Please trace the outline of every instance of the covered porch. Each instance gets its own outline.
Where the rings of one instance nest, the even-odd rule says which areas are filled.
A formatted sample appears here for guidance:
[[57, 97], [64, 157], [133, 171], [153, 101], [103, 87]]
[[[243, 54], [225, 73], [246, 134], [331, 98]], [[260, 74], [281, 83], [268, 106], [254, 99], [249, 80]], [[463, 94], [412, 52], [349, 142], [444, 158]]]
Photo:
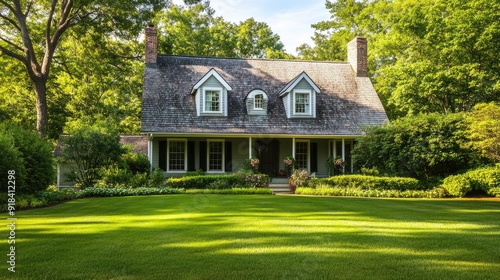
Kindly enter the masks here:
[[307, 170], [318, 177], [325, 177], [329, 176], [327, 160], [331, 156], [342, 159], [344, 163], [343, 168], [345, 173], [351, 173], [353, 168], [351, 153], [354, 143], [354, 136], [299, 136], [277, 135], [149, 135], [148, 148], [148, 155], [152, 168], [159, 168], [163, 170], [166, 176], [182, 176], [189, 172], [201, 170], [209, 174], [219, 174], [237, 172], [242, 166], [246, 159], [254, 157], [260, 159], [259, 171], [274, 177], [284, 176], [285, 166], [284, 159], [291, 156], [295, 159], [298, 168]]

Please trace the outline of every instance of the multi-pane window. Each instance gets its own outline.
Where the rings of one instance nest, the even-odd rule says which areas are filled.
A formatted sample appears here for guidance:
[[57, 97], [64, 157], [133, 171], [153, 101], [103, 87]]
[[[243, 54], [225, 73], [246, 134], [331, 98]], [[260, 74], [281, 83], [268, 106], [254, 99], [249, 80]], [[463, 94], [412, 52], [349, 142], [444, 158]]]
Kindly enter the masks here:
[[310, 94], [308, 93], [296, 92], [295, 95], [295, 113], [302, 114], [309, 114], [310, 112]]
[[295, 149], [295, 158], [297, 166], [300, 169], [308, 169], [309, 149], [309, 143], [307, 142], [296, 142]]
[[220, 141], [215, 141], [211, 142], [208, 142], [208, 171], [224, 171], [223, 165], [224, 153], [223, 146], [224, 148], [224, 142]]
[[168, 143], [168, 169], [171, 171], [185, 171], [186, 167], [186, 141], [182, 140], [170, 140]]
[[220, 112], [221, 110], [221, 92], [217, 90], [206, 90], [205, 93], [205, 104], [204, 111], [209, 112]]
[[257, 94], [256, 96], [255, 94], [254, 101], [254, 109], [263, 109], [264, 98], [262, 94]]

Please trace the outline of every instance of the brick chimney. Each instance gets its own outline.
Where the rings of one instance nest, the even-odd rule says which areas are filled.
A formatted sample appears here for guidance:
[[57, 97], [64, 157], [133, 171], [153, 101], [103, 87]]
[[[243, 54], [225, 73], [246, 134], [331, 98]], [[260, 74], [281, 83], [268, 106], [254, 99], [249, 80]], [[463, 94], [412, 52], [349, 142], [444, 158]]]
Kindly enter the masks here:
[[354, 39], [349, 42], [347, 46], [348, 52], [348, 61], [351, 65], [354, 71], [358, 77], [368, 77], [367, 53], [367, 42], [366, 38], [357, 35]]
[[157, 31], [153, 25], [149, 25], [145, 30], [145, 61], [146, 65], [151, 64], [156, 64], [157, 62]]

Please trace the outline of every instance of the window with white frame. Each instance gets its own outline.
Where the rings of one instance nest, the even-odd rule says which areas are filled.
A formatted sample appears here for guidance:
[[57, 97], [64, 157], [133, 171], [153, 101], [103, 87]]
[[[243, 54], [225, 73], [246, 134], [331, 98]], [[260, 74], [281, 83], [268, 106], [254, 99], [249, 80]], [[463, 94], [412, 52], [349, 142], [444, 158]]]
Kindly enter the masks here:
[[297, 141], [295, 144], [295, 158], [297, 166], [297, 168], [301, 169], [305, 169], [308, 170], [309, 154], [309, 142], [303, 141]]
[[311, 107], [310, 105], [311, 103], [310, 99], [311, 95], [310, 91], [295, 91], [294, 96], [294, 113], [297, 114], [310, 114], [311, 112]]
[[187, 153], [187, 140], [183, 139], [177, 139], [173, 140], [169, 140], [168, 143], [168, 171], [186, 171]]
[[263, 94], [256, 94], [254, 98], [254, 109], [263, 109], [264, 99], [264, 98]]
[[220, 89], [212, 88], [208, 88], [204, 90], [204, 104], [203, 111], [208, 113], [212, 112], [214, 113], [218, 113], [222, 112], [222, 90]]
[[223, 172], [224, 170], [224, 141], [222, 140], [213, 140], [208, 142], [208, 171]]

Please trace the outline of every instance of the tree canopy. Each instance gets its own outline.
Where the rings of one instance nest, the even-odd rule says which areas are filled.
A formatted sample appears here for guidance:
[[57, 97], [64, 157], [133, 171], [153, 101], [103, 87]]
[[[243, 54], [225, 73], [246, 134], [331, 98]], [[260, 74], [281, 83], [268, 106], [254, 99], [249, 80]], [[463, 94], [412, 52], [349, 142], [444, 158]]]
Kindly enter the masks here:
[[309, 59], [345, 60], [345, 45], [356, 35], [362, 35], [368, 38], [369, 48], [369, 66], [376, 89], [382, 99], [390, 118], [394, 119], [402, 116], [433, 112], [448, 113], [472, 110], [475, 104], [500, 100], [500, 58], [497, 54], [500, 47], [500, 3], [496, 1], [482, 0], [463, 1], [459, 0], [421, 0], [417, 1], [365, 0], [340, 0], [325, 2], [332, 15], [332, 19], [312, 26], [316, 29], [314, 38], [315, 46], [303, 45], [298, 49], [302, 58]]

